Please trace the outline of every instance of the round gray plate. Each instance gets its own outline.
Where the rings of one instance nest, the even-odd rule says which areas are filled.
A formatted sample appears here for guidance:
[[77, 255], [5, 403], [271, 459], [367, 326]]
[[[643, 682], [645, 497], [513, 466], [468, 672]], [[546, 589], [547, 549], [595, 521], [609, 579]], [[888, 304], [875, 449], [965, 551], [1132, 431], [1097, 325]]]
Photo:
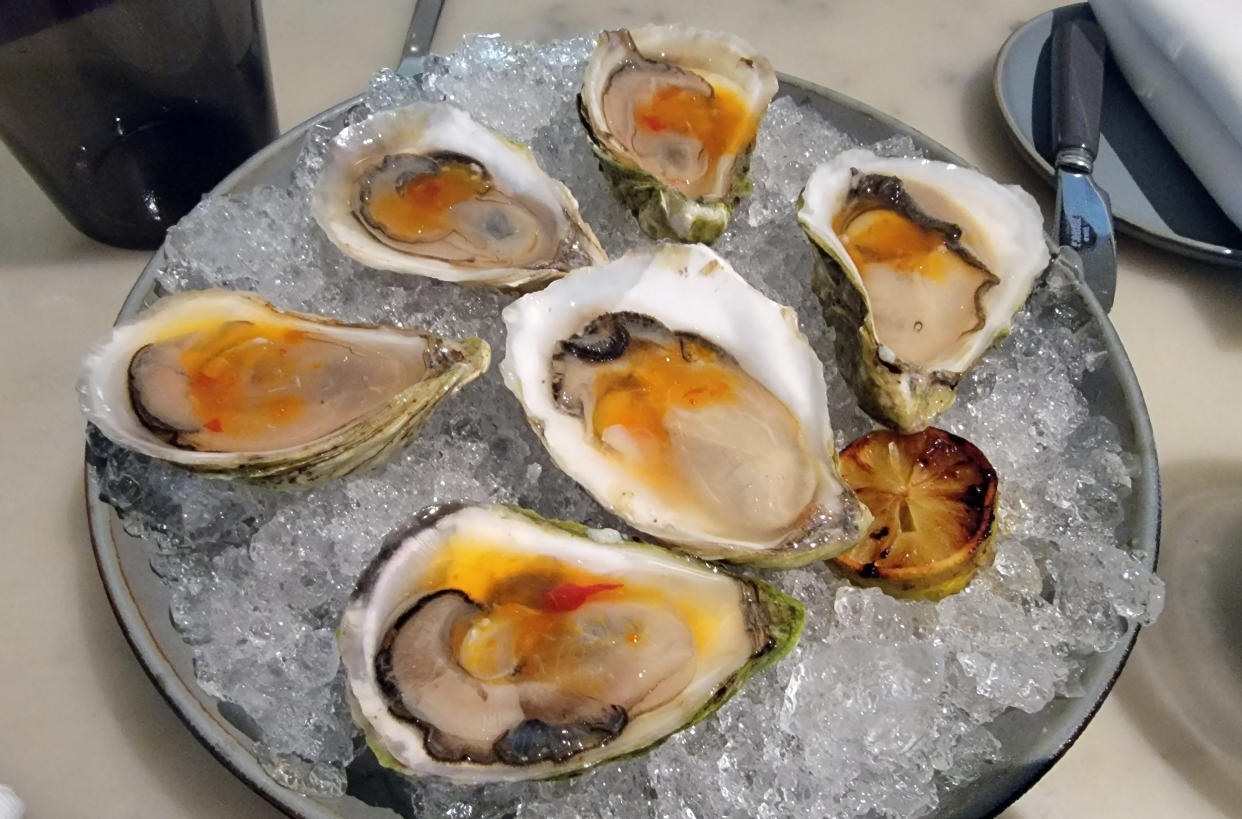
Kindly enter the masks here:
[[[1110, 55], [1106, 62], [1100, 144], [1093, 176], [1110, 197], [1113, 213], [1120, 231], [1172, 252], [1215, 263], [1242, 267], [1242, 231], [1223, 213], [1141, 104]], [[994, 93], [1011, 134], [1025, 156], [1050, 184], [1055, 184], [1050, 118], [1050, 35], [1055, 18], [1068, 17], [1095, 19], [1086, 3], [1062, 7], [1032, 19], [1012, 34], [999, 51], [994, 68]]]
[[[341, 798], [310, 797], [281, 786], [258, 763], [253, 741], [245, 735], [236, 707], [207, 695], [195, 683], [192, 652], [169, 623], [169, 591], [150, 569], [145, 546], [124, 533], [112, 508], [100, 501], [97, 474], [87, 464], [86, 497], [91, 533], [100, 573], [113, 608], [130, 645], [158, 689], [193, 733], [228, 767], [256, 791], [291, 816], [319, 819], [391, 816], [401, 801], [394, 774], [374, 765], [367, 753], [349, 770], [349, 791]], [[1013, 709], [989, 726], [1004, 747], [1004, 759], [970, 784], [942, 793], [938, 817], [972, 817], [992, 815], [1011, 803], [1036, 781], [1075, 740], [1109, 692], [1131, 649], [1138, 630], [1132, 626], [1113, 650], [1089, 658], [1082, 681], [1083, 697], [1057, 699], [1034, 716]], [[1085, 287], [1079, 286], [1079, 296], [1103, 335], [1109, 353], [1108, 366], [1087, 376], [1084, 388], [1094, 411], [1111, 419], [1119, 429], [1122, 446], [1140, 460], [1133, 493], [1122, 501], [1126, 519], [1118, 530], [1118, 541], [1143, 555], [1148, 565], [1155, 566], [1159, 531], [1159, 476], [1149, 419], [1131, 365], [1107, 316]], [[781, 76], [781, 93], [817, 108], [835, 126], [864, 144], [901, 134], [909, 136], [929, 157], [961, 163], [952, 152], [903, 124], [852, 99], [794, 78]], [[216, 195], [266, 184], [286, 185], [305, 133], [317, 120], [338, 114], [357, 101], [351, 100], [291, 130], [244, 164], [217, 187]], [[131, 317], [150, 299], [164, 254], [157, 251], [131, 291], [118, 318]]]

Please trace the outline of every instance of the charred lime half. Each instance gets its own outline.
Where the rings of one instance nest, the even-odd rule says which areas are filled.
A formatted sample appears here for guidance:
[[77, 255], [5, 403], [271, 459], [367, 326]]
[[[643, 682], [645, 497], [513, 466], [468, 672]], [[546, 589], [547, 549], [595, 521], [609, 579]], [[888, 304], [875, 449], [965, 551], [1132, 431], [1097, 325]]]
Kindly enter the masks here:
[[937, 599], [961, 590], [991, 554], [998, 477], [985, 455], [969, 441], [934, 427], [906, 435], [886, 430], [872, 432], [851, 443], [840, 455], [842, 477], [873, 514], [873, 524], [857, 546], [832, 561], [840, 572], [859, 585], [875, 586], [896, 597]]

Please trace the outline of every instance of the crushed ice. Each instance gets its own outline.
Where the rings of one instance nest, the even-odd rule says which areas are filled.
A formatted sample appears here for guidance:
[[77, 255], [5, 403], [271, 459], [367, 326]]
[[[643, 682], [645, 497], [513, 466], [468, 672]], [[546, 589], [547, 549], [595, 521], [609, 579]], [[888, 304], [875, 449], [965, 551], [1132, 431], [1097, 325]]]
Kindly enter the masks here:
[[[899, 601], [843, 583], [822, 566], [764, 575], [808, 606], [807, 631], [793, 656], [753, 681], [713, 719], [676, 736], [648, 756], [566, 782], [463, 788], [432, 781], [404, 782], [396, 808], [406, 815], [697, 817], [878, 814], [910, 817], [935, 809], [942, 789], [968, 781], [1005, 755], [987, 724], [1009, 708], [1035, 713], [1057, 695], [1074, 695], [1084, 656], [1113, 647], [1130, 622], [1148, 623], [1159, 611], [1164, 587], [1136, 556], [1116, 547], [1116, 531], [1135, 465], [1108, 419], [1091, 415], [1079, 384], [1106, 356], [1065, 282], [1052, 279], [1038, 289], [1007, 339], [964, 381], [958, 402], [940, 424], [974, 442], [988, 455], [1001, 478], [996, 560], [963, 592], [937, 604]], [[551, 464], [493, 369], [438, 410], [416, 443], [386, 467], [301, 494], [286, 494], [204, 479], [91, 439], [104, 493], [130, 531], [144, 538], [153, 568], [170, 587], [172, 621], [194, 651], [197, 680], [235, 724], [256, 738], [260, 758], [278, 780], [305, 791], [341, 792], [360, 740], [347, 712], [333, 631], [353, 582], [389, 530], [427, 504], [455, 499], [516, 502], [546, 515], [624, 529]], [[169, 235], [159, 292], [218, 286], [256, 291], [279, 305], [346, 318], [418, 326], [451, 336], [480, 335], [503, 351], [500, 311], [511, 296], [366, 269], [339, 254], [312, 223], [306, 199], [328, 139], [372, 110], [418, 99], [448, 99], [511, 138], [531, 144], [547, 172], [569, 184], [610, 255], [647, 242], [604, 185], [577, 119], [573, 100], [591, 43], [583, 38], [532, 47], [484, 35], [431, 62], [430, 72], [414, 81], [381, 71], [360, 103], [311, 128], [289, 184], [207, 199]], [[824, 362], [839, 446], [871, 428], [832, 363], [831, 338], [808, 286], [812, 254], [793, 217], [793, 200], [812, 167], [853, 144], [814, 112], [782, 97], [765, 116], [754, 158], [755, 193], [741, 205], [718, 248], [759, 290], [797, 309], [804, 330]], [[874, 147], [884, 153], [914, 153], [914, 143], [899, 138]]]

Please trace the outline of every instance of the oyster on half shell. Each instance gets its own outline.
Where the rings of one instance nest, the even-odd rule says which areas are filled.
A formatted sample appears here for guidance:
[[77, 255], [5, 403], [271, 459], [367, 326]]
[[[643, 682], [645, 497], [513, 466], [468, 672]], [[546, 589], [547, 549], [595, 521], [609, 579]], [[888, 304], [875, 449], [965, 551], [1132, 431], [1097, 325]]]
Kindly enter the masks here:
[[1034, 199], [1019, 187], [1001, 185], [971, 168], [917, 158], [885, 158], [864, 150], [849, 150], [815, 169], [802, 192], [798, 214], [800, 225], [819, 251], [813, 283], [829, 324], [835, 327], [838, 363], [868, 414], [903, 432], [921, 431], [952, 404], [959, 380], [1008, 329], [1049, 260], [1040, 211]]
[[312, 214], [331, 241], [345, 254], [370, 267], [425, 276], [458, 283], [533, 288], [576, 267], [606, 262], [607, 258], [592, 230], [583, 220], [570, 190], [541, 170], [531, 151], [475, 122], [466, 112], [446, 104], [415, 103], [401, 108], [380, 111], [341, 132], [329, 145], [322, 173], [312, 193]]
[[713, 242], [725, 229], [733, 206], [752, 189], [747, 173], [757, 129], [764, 112], [779, 87], [770, 63], [743, 40], [732, 35], [673, 25], [652, 26], [603, 32], [586, 69], [579, 101], [580, 113], [603, 171], [648, 236], [691, 242]]
[[465, 783], [549, 778], [574, 774], [603, 761], [637, 755], [710, 715], [752, 675], [777, 661], [796, 644], [805, 616], [800, 604], [764, 583], [735, 576], [665, 549], [543, 518], [517, 508], [453, 504], [425, 509], [410, 525], [391, 534], [361, 577], [344, 613], [337, 636], [353, 712], [379, 762], [408, 774], [430, 774]]
[[584, 270], [511, 304], [502, 314], [509, 333], [501, 373], [555, 462], [606, 507], [638, 529], [702, 557], [771, 566], [795, 566], [835, 555], [851, 547], [869, 522], [869, 514], [839, 477], [822, 366], [799, 329], [794, 311], [763, 297], [706, 246], [665, 244], [654, 250], [630, 253], [607, 266]]
[[189, 291], [165, 298], [115, 331], [85, 359], [79, 387], [83, 412], [108, 438], [125, 447], [203, 473], [283, 487], [303, 486], [343, 475], [377, 462], [410, 442], [440, 401], [486, 370], [491, 356], [487, 343], [474, 337], [455, 343], [418, 330], [341, 323], [321, 317], [278, 310], [255, 295], [224, 290]]

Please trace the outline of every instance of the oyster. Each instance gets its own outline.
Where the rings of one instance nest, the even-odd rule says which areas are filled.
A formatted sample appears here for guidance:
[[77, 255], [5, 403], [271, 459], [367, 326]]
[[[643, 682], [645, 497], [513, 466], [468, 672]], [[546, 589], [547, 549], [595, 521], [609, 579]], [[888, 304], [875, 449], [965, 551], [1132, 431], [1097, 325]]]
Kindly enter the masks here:
[[607, 257], [568, 189], [542, 171], [529, 149], [504, 138], [474, 121], [466, 112], [445, 104], [418, 103], [379, 112], [344, 130], [330, 143], [323, 170], [312, 194], [312, 213], [327, 236], [343, 253], [371, 267], [461, 283], [531, 288], [577, 267], [606, 262]]
[[117, 326], [110, 337], [86, 357], [79, 386], [84, 414], [111, 440], [130, 449], [212, 475], [235, 477], [275, 486], [300, 486], [346, 474], [375, 462], [410, 442], [439, 402], [487, 369], [491, 351], [481, 338], [452, 343], [423, 331], [341, 323], [315, 316], [279, 311], [255, 295], [222, 290], [190, 291], [164, 299], [129, 322]]
[[850, 150], [815, 169], [802, 192], [797, 215], [803, 229], [819, 250], [814, 284], [829, 323], [836, 328], [838, 364], [871, 417], [907, 433], [922, 430], [953, 403], [957, 382], [1003, 334], [1050, 259], [1036, 201], [1018, 186], [1004, 186], [970, 168], [917, 158], [883, 158], [864, 150]]
[[514, 302], [502, 313], [509, 332], [501, 373], [556, 463], [605, 506], [640, 530], [706, 558], [774, 566], [797, 566], [849, 549], [867, 525], [870, 516], [839, 477], [822, 367], [799, 329], [794, 312], [763, 297], [706, 246], [665, 244], [653, 251], [632, 252], [608, 266], [583, 271]]
[[602, 170], [646, 233], [654, 238], [673, 238], [688, 242], [713, 242], [725, 229], [733, 206], [752, 189], [747, 173], [757, 127], [779, 84], [770, 64], [747, 43], [732, 35], [672, 25], [603, 32], [587, 67], [579, 100], [580, 112]]
[[548, 521], [518, 508], [453, 504], [424, 510], [410, 526], [392, 534], [359, 579], [337, 633], [354, 716], [381, 763], [409, 774], [431, 774], [466, 783], [545, 778], [573, 774], [601, 762], [637, 754], [710, 715], [753, 674], [774, 663], [796, 644], [805, 617], [801, 605], [764, 583], [738, 577], [651, 545], [593, 534], [579, 525]]

